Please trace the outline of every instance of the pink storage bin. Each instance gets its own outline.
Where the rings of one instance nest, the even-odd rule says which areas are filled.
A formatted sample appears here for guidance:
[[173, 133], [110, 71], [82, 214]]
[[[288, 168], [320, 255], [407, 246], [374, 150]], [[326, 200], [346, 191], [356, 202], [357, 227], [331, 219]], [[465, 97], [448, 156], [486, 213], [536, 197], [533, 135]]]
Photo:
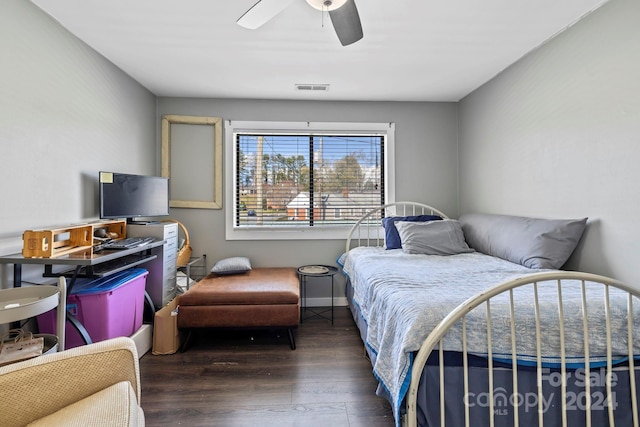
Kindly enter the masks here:
[[[139, 268], [132, 268], [112, 275], [97, 279], [78, 279], [67, 299], [67, 312], [73, 314], [86, 329], [92, 341], [97, 342], [121, 336], [130, 336], [140, 328], [143, 320], [145, 283], [149, 271]], [[56, 308], [37, 317], [38, 326], [40, 333], [55, 334], [56, 316]], [[68, 319], [65, 325], [65, 349], [81, 346], [85, 344], [83, 338]]]

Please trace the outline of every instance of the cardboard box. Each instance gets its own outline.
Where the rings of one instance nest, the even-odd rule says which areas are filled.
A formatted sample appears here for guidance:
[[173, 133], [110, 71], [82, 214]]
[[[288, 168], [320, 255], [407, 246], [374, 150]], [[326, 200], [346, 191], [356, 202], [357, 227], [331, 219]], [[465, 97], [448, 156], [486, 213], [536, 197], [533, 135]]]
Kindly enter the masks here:
[[155, 313], [154, 322], [152, 355], [163, 355], [174, 354], [179, 348], [181, 344], [181, 337], [177, 325], [177, 317], [178, 299], [174, 298], [170, 303]]

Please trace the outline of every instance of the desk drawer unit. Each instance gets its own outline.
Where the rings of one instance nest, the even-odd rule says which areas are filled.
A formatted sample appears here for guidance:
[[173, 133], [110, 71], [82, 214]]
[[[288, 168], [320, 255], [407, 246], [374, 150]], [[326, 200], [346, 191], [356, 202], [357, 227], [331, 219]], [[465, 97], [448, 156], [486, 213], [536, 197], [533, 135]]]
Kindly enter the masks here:
[[146, 290], [150, 297], [156, 309], [162, 308], [172, 300], [176, 294], [176, 268], [178, 237], [178, 224], [171, 222], [159, 222], [161, 223], [127, 224], [127, 235], [130, 237], [142, 237], [151, 236], [156, 238], [165, 240], [165, 245], [152, 249], [152, 251], [158, 257], [144, 265], [149, 271], [149, 275], [147, 278]]

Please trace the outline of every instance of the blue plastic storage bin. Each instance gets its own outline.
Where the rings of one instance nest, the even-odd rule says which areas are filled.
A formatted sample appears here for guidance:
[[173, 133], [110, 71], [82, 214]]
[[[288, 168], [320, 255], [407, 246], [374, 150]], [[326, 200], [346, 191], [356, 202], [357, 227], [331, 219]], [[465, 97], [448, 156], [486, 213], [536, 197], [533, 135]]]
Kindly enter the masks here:
[[[141, 268], [133, 268], [104, 277], [95, 279], [78, 279], [67, 298], [67, 311], [76, 317], [86, 329], [93, 343], [120, 336], [130, 336], [141, 327], [143, 318], [145, 285], [148, 271]], [[38, 326], [41, 333], [55, 333], [56, 309], [38, 316]], [[67, 349], [85, 344], [84, 340], [73, 325], [67, 319], [65, 331], [66, 336], [65, 340]]]

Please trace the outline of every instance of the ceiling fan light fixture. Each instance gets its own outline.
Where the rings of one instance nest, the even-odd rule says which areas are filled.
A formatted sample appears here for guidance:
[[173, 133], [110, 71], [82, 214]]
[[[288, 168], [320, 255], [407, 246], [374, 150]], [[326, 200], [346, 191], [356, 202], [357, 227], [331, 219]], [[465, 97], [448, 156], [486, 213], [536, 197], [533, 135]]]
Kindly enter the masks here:
[[330, 11], [335, 10], [339, 8], [345, 4], [348, 0], [306, 0], [309, 5], [318, 10], [325, 11]]
[[[363, 32], [361, 23], [355, 0], [305, 0], [309, 5], [318, 10], [322, 11], [323, 27], [325, 14], [329, 15], [336, 34], [341, 44], [345, 46], [352, 44], [363, 38]], [[268, 21], [275, 16], [295, 0], [260, 0], [240, 17], [237, 22], [240, 26], [250, 29], [256, 29]]]

